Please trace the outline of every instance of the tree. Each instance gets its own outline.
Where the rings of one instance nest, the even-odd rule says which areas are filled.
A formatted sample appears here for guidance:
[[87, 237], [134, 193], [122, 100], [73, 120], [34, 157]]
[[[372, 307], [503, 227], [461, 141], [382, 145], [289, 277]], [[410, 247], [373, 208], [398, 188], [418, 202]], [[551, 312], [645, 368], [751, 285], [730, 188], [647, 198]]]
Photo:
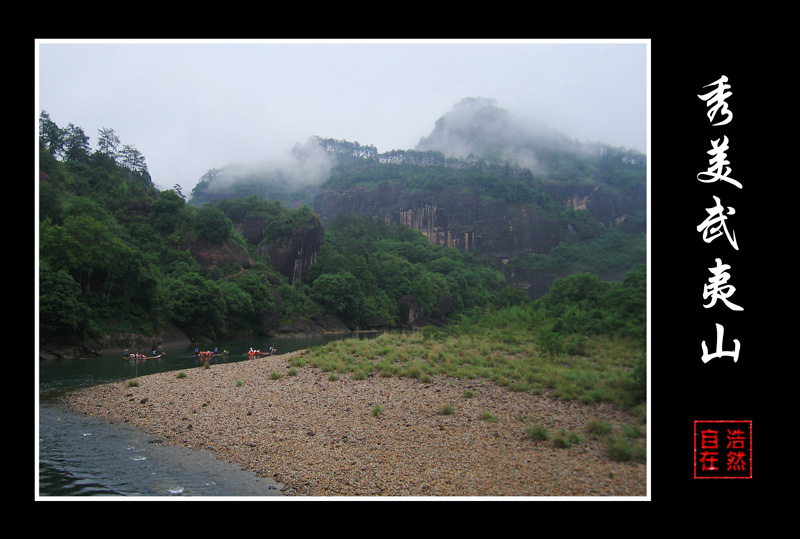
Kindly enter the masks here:
[[224, 300], [225, 306], [225, 320], [227, 329], [231, 332], [246, 330], [248, 329], [248, 323], [253, 311], [253, 302], [252, 297], [233, 282], [229, 281], [221, 281], [218, 286], [221, 295]]
[[154, 228], [160, 232], [168, 234], [174, 231], [180, 220], [181, 211], [184, 209], [185, 202], [181, 195], [173, 190], [165, 190], [160, 193], [158, 199], [151, 204], [150, 215]]
[[121, 165], [131, 171], [141, 174], [147, 173], [147, 167], [144, 156], [132, 145], [124, 145], [119, 154], [121, 161]]
[[330, 313], [338, 315], [345, 321], [354, 321], [360, 317], [362, 309], [363, 299], [358, 281], [353, 274], [346, 272], [320, 275], [313, 283], [310, 294], [311, 298]]
[[225, 299], [218, 286], [212, 281], [206, 279], [197, 272], [191, 272], [169, 277], [165, 280], [163, 300], [173, 321], [191, 335], [213, 336], [223, 326], [226, 306]]
[[543, 302], [556, 317], [561, 315], [569, 306], [574, 305], [584, 310], [590, 310], [597, 307], [601, 297], [610, 287], [609, 283], [601, 281], [596, 275], [586, 273], [572, 274], [567, 277], [556, 279], [547, 294], [542, 298]]
[[70, 123], [67, 127], [64, 133], [64, 156], [67, 161], [86, 162], [90, 154], [91, 149], [89, 143], [89, 137], [84, 133], [83, 129]]
[[500, 308], [514, 306], [522, 304], [528, 301], [528, 297], [523, 289], [515, 286], [508, 286], [501, 289], [500, 292], [493, 297], [492, 303], [496, 308]]
[[252, 301], [252, 311], [250, 314], [253, 321], [256, 321], [256, 317], [263, 314], [267, 311], [275, 308], [274, 302], [274, 298], [270, 290], [270, 286], [268, 280], [261, 275], [253, 273], [246, 273], [236, 279], [235, 283], [238, 287], [249, 295]]
[[52, 156], [58, 159], [63, 158], [64, 148], [64, 131], [54, 122], [50, 118], [49, 114], [45, 111], [41, 111], [39, 123], [39, 134], [40, 140], [44, 146]]
[[66, 237], [70, 238], [73, 251], [67, 259], [73, 261], [72, 273], [76, 275], [85, 292], [89, 293], [94, 278], [113, 279], [113, 275], [120, 272], [134, 257], [134, 252], [114, 232], [110, 227], [89, 216], [82, 215], [66, 217], [63, 228]]
[[561, 335], [549, 329], [544, 329], [539, 334], [537, 341], [537, 345], [541, 352], [548, 355], [552, 364], [555, 357], [566, 352]]
[[205, 205], [198, 210], [195, 228], [199, 238], [217, 244], [221, 243], [228, 238], [232, 229], [232, 223], [219, 208], [209, 205]]
[[41, 337], [53, 341], [61, 340], [79, 329], [79, 325], [85, 318], [87, 314], [86, 306], [80, 301], [81, 290], [77, 282], [63, 269], [53, 270], [49, 264], [41, 261], [39, 271], [39, 325]]
[[120, 139], [115, 133], [113, 129], [107, 128], [100, 128], [98, 131], [97, 151], [110, 157], [116, 161], [118, 153], [118, 148], [120, 144]]

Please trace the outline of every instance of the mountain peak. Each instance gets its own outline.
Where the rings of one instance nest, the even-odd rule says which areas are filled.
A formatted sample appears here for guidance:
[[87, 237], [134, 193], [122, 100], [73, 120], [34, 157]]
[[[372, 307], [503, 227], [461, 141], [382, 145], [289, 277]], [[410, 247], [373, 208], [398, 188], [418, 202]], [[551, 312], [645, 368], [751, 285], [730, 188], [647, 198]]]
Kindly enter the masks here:
[[537, 148], [557, 146], [563, 149], [574, 147], [574, 143], [567, 137], [543, 125], [527, 121], [511, 114], [506, 109], [499, 107], [495, 99], [479, 97], [463, 98], [452, 110], [437, 120], [430, 136], [421, 138], [416, 149], [422, 151], [433, 150], [442, 152], [447, 157], [465, 158], [472, 155], [491, 162], [515, 164], [527, 168], [535, 169], [537, 163], [536, 152]]

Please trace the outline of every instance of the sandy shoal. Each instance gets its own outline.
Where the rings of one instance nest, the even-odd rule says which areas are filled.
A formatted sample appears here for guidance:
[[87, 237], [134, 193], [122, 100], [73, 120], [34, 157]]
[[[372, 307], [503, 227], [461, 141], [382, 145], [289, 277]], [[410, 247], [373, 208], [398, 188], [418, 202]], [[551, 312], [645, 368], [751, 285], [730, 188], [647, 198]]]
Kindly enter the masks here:
[[[646, 497], [646, 464], [635, 462], [615, 462], [606, 457], [603, 442], [591, 438], [586, 427], [593, 420], [607, 420], [616, 428], [637, 422], [629, 414], [609, 405], [584, 405], [524, 392], [514, 392], [483, 379], [463, 380], [440, 376], [427, 383], [411, 378], [371, 376], [361, 381], [344, 374], [331, 381], [327, 372], [311, 367], [298, 367], [296, 375], [289, 375], [289, 358], [302, 352], [184, 370], [184, 378], [171, 371], [140, 377], [138, 386], [130, 387], [127, 381], [90, 387], [70, 392], [63, 398], [79, 412], [130, 424], [163, 437], [168, 443], [212, 451], [218, 457], [280, 482], [284, 496], [456, 496], [460, 497], [515, 496], [582, 496]], [[543, 425], [552, 435], [560, 429], [581, 434], [586, 442], [560, 449], [548, 441], [535, 441], [525, 435], [526, 426]], [[440, 411], [449, 402], [455, 411], [447, 416]], [[497, 421], [481, 419], [488, 411]], [[470, 399], [463, 395], [468, 389], [475, 394]], [[384, 410], [378, 414], [372, 412], [377, 404]]]

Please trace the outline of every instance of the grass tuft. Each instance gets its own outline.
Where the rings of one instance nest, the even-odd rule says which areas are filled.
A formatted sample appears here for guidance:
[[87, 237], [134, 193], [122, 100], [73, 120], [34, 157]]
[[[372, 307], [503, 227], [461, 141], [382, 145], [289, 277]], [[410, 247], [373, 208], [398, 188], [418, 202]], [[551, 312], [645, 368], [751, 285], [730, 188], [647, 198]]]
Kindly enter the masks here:
[[440, 407], [439, 412], [443, 415], [452, 415], [455, 411], [454, 407], [451, 403], [447, 403]]
[[483, 420], [491, 422], [497, 422], [497, 419], [495, 415], [488, 411], [483, 411], [480, 416], [480, 419]]
[[536, 425], [532, 426], [526, 427], [526, 436], [534, 440], [539, 441], [546, 441], [550, 439], [550, 435], [547, 429], [540, 425]]

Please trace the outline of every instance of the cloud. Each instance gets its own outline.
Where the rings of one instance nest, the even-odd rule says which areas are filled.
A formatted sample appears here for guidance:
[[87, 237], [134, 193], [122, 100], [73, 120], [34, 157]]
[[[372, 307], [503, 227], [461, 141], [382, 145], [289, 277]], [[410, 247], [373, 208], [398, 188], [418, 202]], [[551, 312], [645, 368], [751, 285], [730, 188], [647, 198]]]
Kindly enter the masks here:
[[188, 192], [206, 171], [236, 163], [261, 163], [283, 159], [295, 144], [315, 135], [374, 145], [382, 152], [414, 148], [419, 140], [432, 132], [436, 121], [464, 97], [486, 96], [516, 115], [553, 126], [570, 137], [646, 150], [646, 43], [449, 42], [351, 41], [180, 42], [176, 41], [89, 42], [51, 41], [38, 42], [38, 110], [45, 110], [60, 127], [73, 122], [95, 141], [97, 130], [106, 126], [145, 155], [153, 181], [162, 189], [178, 184]]
[[297, 143], [289, 150], [282, 154], [260, 161], [253, 161], [230, 163], [214, 174], [214, 181], [210, 183], [211, 190], [221, 192], [229, 188], [232, 183], [239, 182], [243, 179], [252, 178], [258, 181], [268, 179], [277, 184], [282, 184], [293, 189], [319, 185], [329, 175], [334, 162], [333, 157], [312, 137], [305, 144]]

